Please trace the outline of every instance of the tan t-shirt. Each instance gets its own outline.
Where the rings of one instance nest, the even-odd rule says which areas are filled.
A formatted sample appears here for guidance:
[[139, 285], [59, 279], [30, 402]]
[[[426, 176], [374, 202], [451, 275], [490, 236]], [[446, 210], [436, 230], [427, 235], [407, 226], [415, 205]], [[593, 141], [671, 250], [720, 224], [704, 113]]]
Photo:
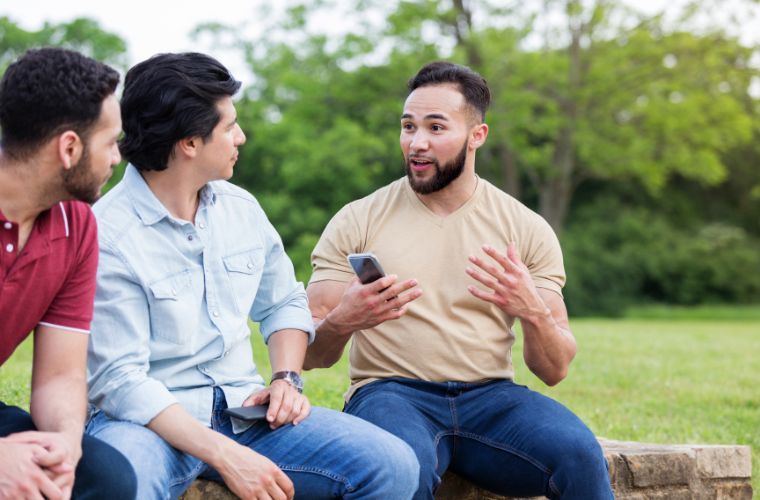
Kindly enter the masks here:
[[330, 221], [312, 254], [313, 273], [310, 282], [329, 280], [348, 282], [354, 275], [347, 259], [349, 253], [373, 252], [387, 273], [398, 275], [399, 280], [416, 278], [424, 294], [409, 304], [407, 314], [397, 320], [389, 321], [367, 330], [355, 332], [350, 351], [350, 369], [351, 385], [346, 400], [358, 388], [374, 380], [390, 377], [400, 377], [433, 381], [458, 381], [473, 382], [491, 379], [512, 379], [514, 372], [511, 360], [514, 318], [508, 316], [495, 306], [474, 297], [467, 290], [468, 285], [483, 286], [465, 274], [469, 255], [479, 255], [489, 259], [480, 248], [486, 243], [505, 253], [508, 242], [516, 242], [520, 258], [528, 267], [537, 287], [548, 289], [560, 294], [565, 278], [560, 246], [554, 232], [545, 220], [515, 199], [483, 179], [479, 179], [474, 195], [455, 212], [445, 217], [434, 214], [417, 197], [404, 177], [359, 200], [346, 205]]

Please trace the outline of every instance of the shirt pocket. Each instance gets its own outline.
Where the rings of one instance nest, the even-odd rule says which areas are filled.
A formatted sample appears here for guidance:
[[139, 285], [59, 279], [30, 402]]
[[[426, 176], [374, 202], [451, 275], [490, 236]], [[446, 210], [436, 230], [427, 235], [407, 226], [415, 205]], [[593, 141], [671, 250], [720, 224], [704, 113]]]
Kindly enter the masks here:
[[262, 247], [256, 247], [231, 254], [223, 258], [224, 265], [230, 282], [231, 290], [238, 313], [248, 314], [251, 308], [260, 284], [263, 273], [264, 257], [264, 251]]
[[174, 344], [186, 344], [193, 332], [197, 330], [197, 315], [191, 312], [200, 310], [200, 304], [195, 304], [191, 275], [187, 269], [156, 281], [149, 285], [151, 294], [150, 303], [151, 332], [152, 336], [166, 340]]

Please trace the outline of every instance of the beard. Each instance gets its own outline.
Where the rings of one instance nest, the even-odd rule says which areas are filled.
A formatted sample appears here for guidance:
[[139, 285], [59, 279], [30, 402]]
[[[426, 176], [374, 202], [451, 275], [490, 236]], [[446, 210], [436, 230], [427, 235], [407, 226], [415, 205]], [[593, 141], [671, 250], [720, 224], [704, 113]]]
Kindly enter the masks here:
[[426, 195], [442, 190], [459, 177], [464, 170], [468, 143], [467, 139], [457, 156], [442, 166], [437, 160], [432, 160], [432, 164], [435, 170], [435, 175], [430, 180], [418, 180], [413, 176], [413, 172], [410, 165], [411, 157], [406, 158], [405, 165], [406, 173], [411, 187], [416, 193]]
[[100, 196], [100, 189], [102, 185], [101, 179], [96, 178], [92, 170], [91, 160], [89, 152], [89, 147], [85, 146], [82, 155], [78, 163], [68, 170], [64, 170], [62, 174], [63, 188], [69, 197], [90, 204], [94, 203]]

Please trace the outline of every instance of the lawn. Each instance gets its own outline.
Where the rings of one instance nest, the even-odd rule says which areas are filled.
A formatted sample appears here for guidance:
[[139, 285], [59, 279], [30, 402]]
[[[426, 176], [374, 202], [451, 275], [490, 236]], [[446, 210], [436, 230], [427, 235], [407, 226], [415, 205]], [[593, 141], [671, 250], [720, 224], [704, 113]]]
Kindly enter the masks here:
[[[517, 380], [562, 402], [578, 414], [597, 435], [612, 439], [667, 443], [743, 444], [753, 447], [753, 489], [760, 493], [760, 319], [750, 313], [737, 320], [660, 319], [660, 316], [625, 320], [573, 319], [572, 325], [579, 344], [579, 351], [568, 378], [556, 387], [547, 388], [526, 369], [517, 355]], [[346, 356], [330, 370], [318, 370], [305, 373], [306, 391], [313, 404], [341, 409], [342, 394], [348, 384]], [[0, 370], [0, 401], [27, 406], [31, 344], [28, 340]], [[254, 337], [254, 347], [257, 362], [267, 378], [269, 369], [259, 336]], [[687, 314], [674, 316], [688, 318]]]

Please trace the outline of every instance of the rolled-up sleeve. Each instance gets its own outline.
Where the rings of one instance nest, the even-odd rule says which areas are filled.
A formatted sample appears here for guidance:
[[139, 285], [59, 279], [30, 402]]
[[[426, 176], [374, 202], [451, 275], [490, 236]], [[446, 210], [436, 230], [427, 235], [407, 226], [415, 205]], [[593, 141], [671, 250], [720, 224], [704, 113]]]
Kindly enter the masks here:
[[250, 311], [250, 319], [260, 323], [260, 331], [266, 343], [273, 333], [285, 329], [297, 329], [306, 332], [309, 336], [309, 343], [313, 342], [315, 334], [313, 321], [303, 284], [296, 280], [292, 262], [285, 252], [281, 239], [264, 215], [266, 251], [264, 270], [257, 294]]
[[97, 286], [88, 355], [89, 401], [114, 418], [145, 425], [163, 410], [177, 401], [164, 384], [148, 375], [150, 355], [150, 324], [148, 300], [144, 290], [119, 255], [117, 250], [101, 241], [100, 262], [97, 277]]

